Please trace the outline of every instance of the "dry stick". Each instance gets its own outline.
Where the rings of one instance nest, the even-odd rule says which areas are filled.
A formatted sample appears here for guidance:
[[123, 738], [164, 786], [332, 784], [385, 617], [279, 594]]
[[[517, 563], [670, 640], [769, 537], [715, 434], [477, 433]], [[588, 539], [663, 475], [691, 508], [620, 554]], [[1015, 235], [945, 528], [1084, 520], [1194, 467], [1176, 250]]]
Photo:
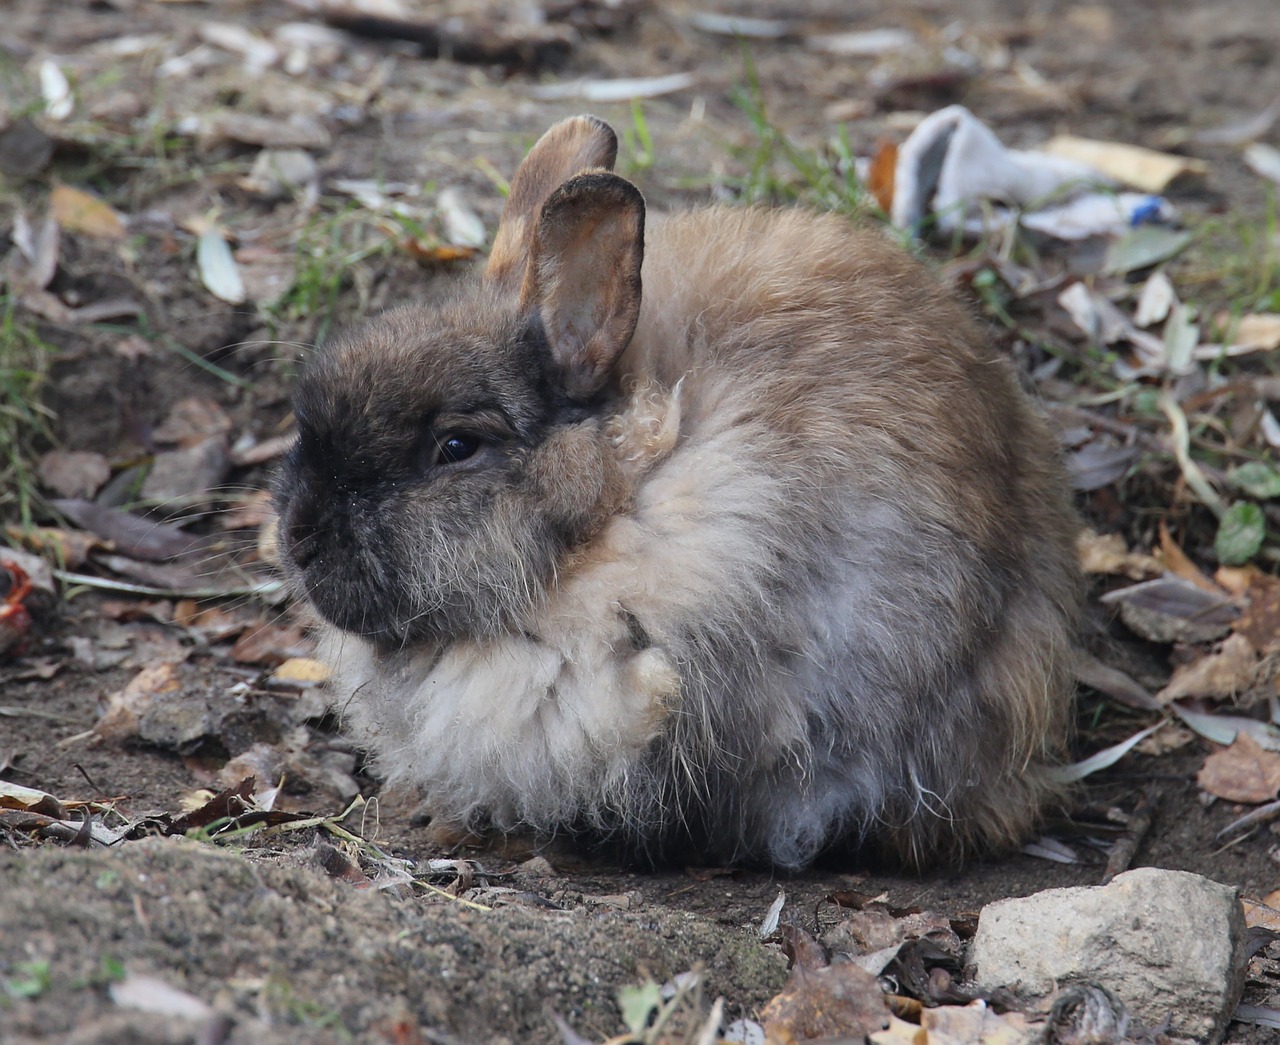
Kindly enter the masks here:
[[564, 32], [553, 27], [523, 26], [519, 36], [507, 35], [497, 30], [468, 26], [455, 29], [428, 20], [414, 21], [364, 13], [355, 9], [325, 7], [320, 14], [327, 25], [365, 38], [400, 40], [416, 44], [423, 58], [446, 58], [462, 63], [495, 64], [534, 68], [562, 59], [570, 49], [570, 39]]
[[1237, 831], [1252, 827], [1280, 818], [1280, 801], [1274, 801], [1255, 809], [1234, 821], [1217, 833], [1216, 838], [1220, 840]]
[[1100, 884], [1106, 885], [1117, 875], [1128, 869], [1138, 847], [1151, 828], [1153, 814], [1157, 803], [1144, 791], [1139, 794], [1138, 801], [1129, 817], [1127, 827], [1124, 833], [1110, 848], [1104, 873]]

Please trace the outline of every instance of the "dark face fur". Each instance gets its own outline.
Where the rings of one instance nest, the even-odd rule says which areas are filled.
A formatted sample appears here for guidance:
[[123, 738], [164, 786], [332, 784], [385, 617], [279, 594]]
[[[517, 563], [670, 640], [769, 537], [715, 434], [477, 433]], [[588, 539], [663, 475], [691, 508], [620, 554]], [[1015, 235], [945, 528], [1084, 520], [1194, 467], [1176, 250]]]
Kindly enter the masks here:
[[275, 488], [283, 556], [298, 587], [329, 622], [389, 649], [420, 639], [484, 635], [519, 627], [551, 578], [560, 555], [589, 527], [604, 485], [599, 424], [588, 407], [563, 396], [538, 319], [519, 320], [511, 306], [484, 292], [462, 304], [435, 310], [408, 307], [379, 318], [354, 336], [325, 350], [307, 367], [294, 397], [300, 439], [284, 463]]
[[283, 557], [300, 591], [328, 621], [387, 650], [413, 643], [527, 629], [565, 551], [598, 528], [620, 496], [616, 464], [601, 429], [613, 391], [612, 367], [634, 332], [640, 307], [644, 204], [637, 189], [616, 175], [592, 168], [612, 165], [617, 143], [607, 125], [585, 116], [564, 122], [533, 149], [515, 175], [482, 282], [474, 292], [441, 309], [407, 307], [382, 317], [312, 360], [294, 394], [299, 440], [282, 467], [276, 495]]

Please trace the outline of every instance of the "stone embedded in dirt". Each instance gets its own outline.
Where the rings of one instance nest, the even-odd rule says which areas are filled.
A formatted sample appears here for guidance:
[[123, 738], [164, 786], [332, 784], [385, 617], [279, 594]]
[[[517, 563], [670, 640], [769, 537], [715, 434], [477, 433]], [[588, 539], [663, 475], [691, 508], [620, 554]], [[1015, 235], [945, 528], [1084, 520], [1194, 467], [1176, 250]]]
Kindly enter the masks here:
[[1143, 868], [1120, 874], [1107, 886], [1052, 889], [1031, 896], [994, 902], [982, 911], [972, 953], [977, 982], [989, 987], [1007, 986], [1027, 994], [1046, 995], [1064, 981], [1088, 981], [1104, 985], [1122, 999], [1137, 1019], [1154, 1028], [1170, 1019], [1170, 1033], [1212, 1043], [1220, 1040], [1239, 1000], [1246, 970], [1245, 925], [1237, 890], [1188, 872]]

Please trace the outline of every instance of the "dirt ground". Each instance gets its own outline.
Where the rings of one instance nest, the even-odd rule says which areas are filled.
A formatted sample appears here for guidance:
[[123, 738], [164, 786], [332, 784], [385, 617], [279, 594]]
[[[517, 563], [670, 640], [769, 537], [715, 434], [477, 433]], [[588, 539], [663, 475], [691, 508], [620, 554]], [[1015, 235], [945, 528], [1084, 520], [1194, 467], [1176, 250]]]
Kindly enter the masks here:
[[[1004, 59], [964, 75], [875, 76], [879, 59], [818, 54], [796, 39], [737, 41], [693, 27], [702, 5], [643, 3], [605, 33], [579, 27], [565, 55], [534, 67], [425, 58], [404, 44], [351, 37], [300, 71], [244, 73], [241, 58], [201, 37], [202, 24], [225, 21], [270, 34], [307, 16], [286, 2], [10, 1], [0, 33], [0, 69], [15, 112], [42, 58], [55, 57], [74, 75], [81, 106], [46, 172], [3, 182], [0, 233], [21, 205], [36, 211], [59, 180], [94, 190], [131, 218], [127, 241], [64, 236], [55, 290], [64, 304], [133, 297], [141, 314], [86, 325], [42, 316], [39, 335], [55, 352], [43, 391], [59, 447], [103, 453], [117, 473], [148, 451], [176, 403], [193, 397], [222, 407], [233, 435], [263, 442], [285, 431], [296, 359], [334, 324], [402, 300], [432, 297], [469, 262], [443, 263], [430, 218], [414, 252], [383, 249], [333, 185], [344, 179], [415, 184], [422, 199], [457, 186], [491, 232], [501, 203], [488, 171], [508, 176], [535, 135], [559, 117], [590, 108], [627, 133], [621, 165], [658, 207], [727, 195], [749, 169], [760, 138], [736, 98], [755, 76], [771, 122], [802, 148], [821, 150], [842, 127], [856, 156], [904, 136], [910, 114], [962, 101], [1013, 146], [1032, 146], [1059, 132], [1172, 149], [1208, 160], [1209, 177], [1173, 198], [1192, 220], [1231, 215], [1261, 229], [1268, 209], [1265, 187], [1230, 146], [1194, 145], [1193, 133], [1231, 123], [1280, 97], [1280, 21], [1273, 0], [1023, 4], [1007, 0], [720, 4], [719, 12], [797, 18], [827, 30], [894, 28]], [[465, 850], [477, 881], [459, 891], [456, 871], [440, 871], [441, 891], [355, 888], [323, 865], [330, 836], [312, 829], [218, 846], [159, 836], [106, 849], [9, 843], [0, 850], [0, 978], [11, 984], [37, 966], [48, 983], [0, 1000], [0, 1041], [171, 1042], [193, 1040], [193, 1023], [115, 1006], [106, 988], [117, 968], [160, 976], [237, 1020], [226, 1041], [557, 1041], [553, 1011], [589, 1041], [620, 1033], [617, 989], [701, 966], [732, 1018], [753, 1015], [784, 983], [787, 961], [755, 931], [781, 889], [789, 912], [811, 931], [842, 916], [825, 898], [845, 889], [959, 917], [994, 899], [1100, 880], [1101, 855], [1070, 864], [1018, 854], [918, 876], [831, 865], [788, 878], [750, 870], [681, 869], [631, 874], [557, 850], [531, 862], [518, 848]], [[185, 795], [227, 785], [226, 759], [307, 723], [280, 807], [336, 815], [354, 791], [377, 792], [325, 717], [298, 711], [316, 692], [263, 683], [277, 659], [237, 659], [219, 639], [185, 625], [176, 597], [140, 596], [132, 613], [120, 593], [73, 588], [58, 604], [36, 602], [30, 650], [0, 669], [0, 769], [5, 779], [68, 799], [111, 800], [124, 817], [177, 812]], [[1157, 799], [1154, 823], [1134, 863], [1195, 871], [1259, 897], [1277, 888], [1279, 842], [1267, 828], [1225, 847], [1214, 838], [1242, 807], [1205, 800], [1194, 779], [1210, 747], [1198, 739], [1177, 753], [1132, 757], [1081, 787], [1076, 809], [1131, 808], [1140, 790]], [[300, 112], [323, 133], [309, 148], [327, 196], [317, 210], [245, 189], [258, 148], [230, 133], [185, 133], [182, 121], [218, 110], [282, 120]], [[252, 280], [267, 281], [286, 241], [300, 243], [292, 297], [233, 305], [216, 299], [197, 281], [191, 244], [202, 219], [233, 229]], [[217, 727], [203, 732], [180, 722], [118, 738], [87, 738], [107, 697], [156, 662], [175, 664], [169, 699], [197, 701]], [[654, 159], [643, 156], [631, 103], [547, 97], [545, 88], [583, 78], [645, 77], [690, 70], [697, 85], [642, 103]], [[387, 794], [353, 823], [387, 855], [417, 861], [438, 857], [406, 796]], [[1081, 754], [1125, 737], [1146, 720], [1093, 694], [1081, 701]], [[218, 508], [244, 508], [269, 481], [270, 461], [228, 471]], [[253, 563], [254, 531], [208, 524], [221, 560]], [[288, 622], [287, 608], [232, 598], [213, 603], [229, 614]], [[1081, 505], [1094, 524], [1123, 510], [1095, 496]], [[1167, 676], [1166, 651], [1140, 647], [1135, 660]], [[1238, 1023], [1229, 1041], [1266, 1040]], [[1138, 519], [1127, 532], [1150, 534], [1154, 521]], [[1069, 841], [1089, 830], [1053, 823]], [[1207, 274], [1199, 285], [1209, 301], [1219, 290]]]

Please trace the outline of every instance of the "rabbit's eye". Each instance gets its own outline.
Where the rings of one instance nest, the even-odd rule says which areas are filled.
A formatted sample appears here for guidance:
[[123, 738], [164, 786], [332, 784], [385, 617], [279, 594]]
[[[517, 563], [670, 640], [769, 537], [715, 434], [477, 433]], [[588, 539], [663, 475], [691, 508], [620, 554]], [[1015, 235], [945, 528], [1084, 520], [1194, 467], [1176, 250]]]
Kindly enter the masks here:
[[480, 441], [477, 437], [463, 434], [448, 434], [437, 442], [438, 464], [451, 464], [460, 462], [472, 456], [479, 449]]

